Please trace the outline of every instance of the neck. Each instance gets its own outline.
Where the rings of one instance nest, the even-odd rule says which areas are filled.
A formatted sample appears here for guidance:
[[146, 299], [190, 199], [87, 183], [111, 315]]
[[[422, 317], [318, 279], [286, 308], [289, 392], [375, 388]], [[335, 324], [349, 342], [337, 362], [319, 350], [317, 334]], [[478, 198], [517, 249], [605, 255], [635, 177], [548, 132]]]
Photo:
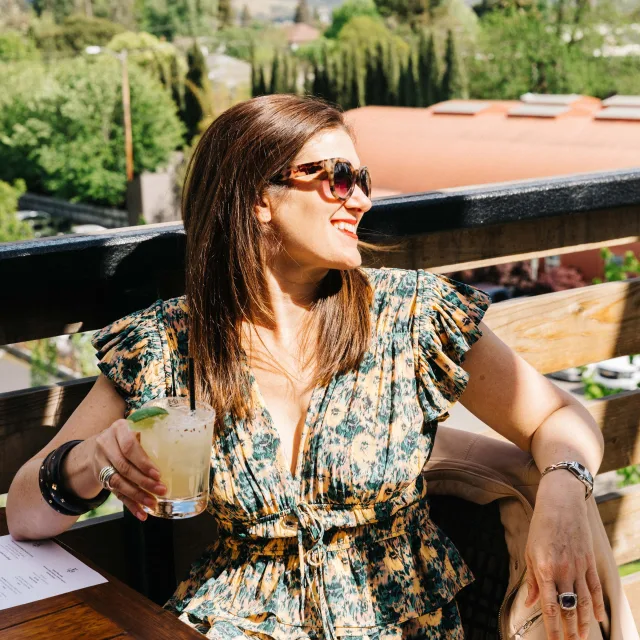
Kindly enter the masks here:
[[328, 272], [327, 269], [305, 269], [298, 267], [286, 269], [282, 269], [275, 265], [267, 268], [266, 273], [267, 285], [270, 303], [273, 311], [274, 326], [263, 326], [269, 330], [277, 341], [288, 342], [297, 335], [308, 316], [311, 308], [317, 298], [321, 283]]

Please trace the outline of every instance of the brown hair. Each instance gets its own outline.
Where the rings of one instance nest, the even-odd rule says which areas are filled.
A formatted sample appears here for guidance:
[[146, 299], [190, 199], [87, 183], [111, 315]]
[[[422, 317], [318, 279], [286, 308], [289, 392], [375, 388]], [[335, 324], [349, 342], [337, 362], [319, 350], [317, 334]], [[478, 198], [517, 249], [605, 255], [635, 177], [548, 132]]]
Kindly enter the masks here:
[[[186, 293], [190, 317], [189, 349], [194, 361], [199, 397], [210, 402], [216, 411], [219, 425], [228, 413], [236, 419], [248, 418], [252, 411], [247, 370], [243, 365], [242, 330], [243, 321], [254, 324], [258, 318], [274, 321], [267, 293], [266, 268], [275, 243], [269, 226], [259, 222], [254, 207], [268, 188], [278, 198], [286, 193], [286, 187], [269, 184], [270, 178], [289, 166], [308, 140], [324, 130], [342, 128], [353, 137], [340, 109], [318, 98], [280, 94], [256, 97], [235, 105], [221, 114], [202, 135], [190, 162], [182, 200], [182, 210], [187, 239], [186, 262]], [[367, 277], [360, 269], [329, 272], [312, 307], [312, 318], [318, 339], [312, 385], [327, 384], [333, 375], [351, 370], [359, 364], [368, 346], [370, 330], [369, 310], [372, 293]]]

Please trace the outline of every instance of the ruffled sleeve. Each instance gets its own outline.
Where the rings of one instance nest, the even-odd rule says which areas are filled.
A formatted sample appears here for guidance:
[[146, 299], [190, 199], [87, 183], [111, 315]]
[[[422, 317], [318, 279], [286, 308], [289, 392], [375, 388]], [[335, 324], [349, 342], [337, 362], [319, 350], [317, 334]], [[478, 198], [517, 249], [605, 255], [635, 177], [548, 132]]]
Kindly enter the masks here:
[[412, 338], [421, 405], [427, 421], [444, 421], [448, 416], [448, 410], [461, 396], [466, 387], [469, 375], [461, 366], [468, 350], [482, 335], [479, 325], [490, 304], [490, 299], [487, 294], [469, 285], [422, 270], [418, 270], [416, 300], [414, 311]]
[[171, 385], [170, 361], [168, 357], [167, 337], [163, 314], [163, 301], [159, 300], [150, 307], [131, 314], [109, 325], [95, 334], [91, 342], [97, 351], [98, 365], [99, 369], [115, 386], [119, 394], [126, 400], [126, 415], [150, 400], [166, 396]]

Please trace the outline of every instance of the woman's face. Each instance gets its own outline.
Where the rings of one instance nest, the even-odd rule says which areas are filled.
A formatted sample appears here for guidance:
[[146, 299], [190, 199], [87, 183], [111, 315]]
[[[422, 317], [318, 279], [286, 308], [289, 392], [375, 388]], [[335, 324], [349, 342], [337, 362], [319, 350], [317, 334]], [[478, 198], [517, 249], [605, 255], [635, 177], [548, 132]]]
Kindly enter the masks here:
[[[278, 253], [276, 269], [281, 270], [314, 273], [320, 273], [329, 269], [351, 269], [360, 266], [361, 260], [356, 237], [335, 226], [340, 222], [353, 224], [357, 228], [363, 216], [371, 207], [371, 201], [357, 185], [349, 199], [345, 201], [337, 200], [331, 193], [328, 180], [322, 173], [297, 177], [289, 181], [285, 196], [278, 200], [265, 195], [263, 205], [257, 208], [260, 221], [273, 225], [283, 249]], [[348, 159], [356, 170], [360, 167], [360, 161], [350, 136], [343, 129], [332, 129], [321, 133], [309, 140], [292, 163], [297, 165], [337, 157]]]

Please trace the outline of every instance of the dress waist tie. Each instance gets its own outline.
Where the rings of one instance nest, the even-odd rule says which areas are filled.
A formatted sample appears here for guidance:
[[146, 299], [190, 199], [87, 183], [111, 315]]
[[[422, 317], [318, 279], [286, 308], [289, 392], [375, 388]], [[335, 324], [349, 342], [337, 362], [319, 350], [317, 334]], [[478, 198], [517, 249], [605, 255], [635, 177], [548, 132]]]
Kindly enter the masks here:
[[[296, 505], [293, 510], [298, 519], [299, 523], [297, 538], [298, 542], [299, 565], [301, 586], [300, 613], [301, 623], [304, 624], [305, 616], [305, 602], [308, 570], [307, 563], [311, 568], [312, 579], [311, 584], [315, 583], [317, 595], [316, 603], [318, 607], [326, 640], [336, 640], [337, 638], [330, 614], [325, 592], [325, 572], [327, 553], [324, 538], [325, 530], [321, 520], [314, 512], [308, 503], [302, 502]], [[303, 535], [305, 531], [310, 535], [313, 541], [313, 546], [305, 552], [303, 541]]]

